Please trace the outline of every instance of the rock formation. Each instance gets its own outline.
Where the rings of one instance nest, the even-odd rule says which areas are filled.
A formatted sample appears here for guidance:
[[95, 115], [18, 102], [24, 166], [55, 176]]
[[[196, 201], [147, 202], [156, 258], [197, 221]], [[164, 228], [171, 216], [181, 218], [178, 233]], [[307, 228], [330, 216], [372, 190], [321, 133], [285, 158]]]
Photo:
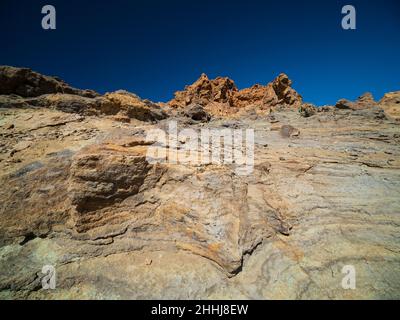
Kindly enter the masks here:
[[362, 95], [354, 102], [352, 102], [346, 99], [342, 99], [337, 102], [335, 106], [340, 109], [346, 109], [359, 110], [373, 107], [377, 105], [377, 103], [374, 99], [371, 93], [367, 92]]
[[[400, 295], [400, 242], [398, 237], [400, 221], [400, 124], [396, 119], [399, 93], [388, 93], [379, 103], [365, 95], [356, 102], [341, 102], [338, 107], [317, 107], [304, 103], [284, 74], [267, 85], [238, 90], [232, 80], [225, 78], [210, 80], [204, 75], [167, 104], [155, 104], [123, 90], [101, 95], [70, 91], [64, 82], [22, 69], [0, 67], [0, 82], [0, 166], [1, 170], [0, 209], [0, 298], [35, 299], [198, 299], [202, 298], [233, 299], [398, 299]], [[236, 163], [188, 163], [175, 160], [186, 151], [188, 129], [199, 133], [204, 129], [239, 130], [254, 129], [254, 165], [250, 174], [238, 174]], [[179, 136], [168, 140], [168, 161], [157, 163], [147, 156], [150, 148], [166, 143], [149, 132], [164, 132], [174, 122]], [[43, 290], [41, 283], [43, 265], [53, 265], [58, 273], [56, 290]], [[342, 267], [352, 265], [357, 270], [357, 290], [342, 289]], [[204, 155], [212, 155], [217, 147], [212, 142]]]
[[155, 121], [167, 118], [167, 115], [160, 107], [148, 100], [143, 100], [131, 93], [121, 90], [101, 96], [93, 91], [76, 89], [72, 88], [60, 79], [41, 75], [29, 69], [4, 66], [0, 66], [0, 107], [28, 108], [31, 107], [50, 108], [69, 113], [76, 113], [84, 115], [105, 115], [114, 116], [115, 119], [122, 121], [129, 122], [132, 118], [144, 121]]
[[398, 92], [394, 92], [386, 93], [384, 96], [380, 101], [379, 104], [383, 109], [388, 116], [394, 118], [392, 119], [400, 120], [400, 91], [396, 91]]
[[302, 103], [302, 97], [291, 87], [292, 83], [286, 74], [281, 74], [274, 80], [265, 86], [257, 85], [239, 91], [232, 79], [219, 77], [210, 81], [206, 74], [202, 74], [200, 78], [191, 85], [186, 87], [184, 91], [179, 91], [175, 93], [175, 98], [168, 103], [172, 108], [184, 108], [194, 103], [202, 106], [213, 115], [227, 115], [237, 112], [241, 109], [270, 109], [276, 106], [296, 108], [300, 107]]

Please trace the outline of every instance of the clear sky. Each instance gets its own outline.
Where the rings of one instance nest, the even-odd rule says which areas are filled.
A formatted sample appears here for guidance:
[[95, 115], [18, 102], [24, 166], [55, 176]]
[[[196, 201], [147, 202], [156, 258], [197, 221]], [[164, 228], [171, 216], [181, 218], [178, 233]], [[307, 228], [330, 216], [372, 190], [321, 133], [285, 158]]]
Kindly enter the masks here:
[[[93, 89], [102, 93], [119, 89], [125, 89], [154, 101], [166, 101], [172, 98], [174, 92], [195, 81], [203, 71], [211, 77], [227, 76], [233, 79], [239, 88], [248, 87], [255, 83], [266, 84], [281, 72], [287, 73], [294, 83], [294, 87], [308, 101], [319, 105], [333, 104], [340, 98], [354, 99], [366, 91], [371, 91], [378, 100], [385, 92], [400, 90], [400, 0], [321, 0], [286, 1], [250, 0], [158, 0], [68, 1], [0, 0], [0, 33], [1, 39], [0, 64], [28, 67], [45, 74], [57, 75], [75, 87]], [[53, 4], [57, 11], [57, 29], [50, 31], [41, 29], [41, 7], [46, 4]], [[354, 5], [357, 13], [357, 30], [345, 30], [341, 29], [341, 8], [348, 3]]]

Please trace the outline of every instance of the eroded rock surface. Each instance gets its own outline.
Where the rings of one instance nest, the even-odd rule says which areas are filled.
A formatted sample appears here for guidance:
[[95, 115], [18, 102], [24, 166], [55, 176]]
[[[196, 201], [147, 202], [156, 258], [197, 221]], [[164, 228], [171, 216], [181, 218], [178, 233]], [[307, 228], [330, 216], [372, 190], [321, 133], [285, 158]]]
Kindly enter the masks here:
[[57, 77], [53, 77], [45, 76], [26, 68], [18, 68], [6, 66], [0, 66], [0, 108], [47, 108], [69, 113], [76, 113], [84, 115], [102, 115], [111, 116], [116, 120], [122, 122], [130, 122], [130, 119], [136, 119], [142, 121], [154, 122], [168, 117], [167, 113], [158, 105], [148, 100], [144, 100], [136, 95], [123, 90], [105, 94], [103, 96], [91, 90], [82, 90], [73, 88]]
[[399, 121], [400, 117], [400, 91], [396, 91], [398, 92], [394, 92], [386, 93], [384, 96], [380, 101], [379, 104], [384, 110], [387, 115], [398, 121]]
[[35, 97], [46, 94], [53, 94], [58, 93], [73, 94], [81, 96], [93, 98], [94, 97], [99, 96], [99, 94], [91, 90], [82, 90], [74, 88], [70, 86], [60, 78], [47, 76], [38, 73], [27, 68], [19, 68], [8, 66], [0, 66], [0, 95], [6, 95], [15, 94], [22, 97]]
[[367, 92], [362, 95], [354, 102], [344, 99], [339, 100], [336, 104], [335, 107], [341, 109], [345, 109], [360, 110], [377, 106], [377, 103], [371, 93]]
[[203, 73], [200, 78], [191, 85], [186, 87], [184, 91], [179, 91], [175, 93], [175, 98], [168, 103], [172, 108], [184, 108], [192, 104], [197, 104], [202, 106], [213, 115], [230, 115], [244, 109], [249, 110], [265, 109], [270, 109], [276, 106], [295, 108], [301, 107], [302, 101], [302, 97], [291, 87], [292, 83], [286, 74], [281, 74], [269, 84], [265, 85], [255, 85], [250, 88], [239, 90], [231, 79], [224, 77], [220, 77], [211, 80]]
[[[93, 98], [70, 94], [50, 94], [27, 98], [5, 95], [0, 113], [0, 160], [1, 176], [0, 203], [0, 297], [26, 299], [197, 299], [201, 298], [250, 299], [341, 299], [400, 298], [400, 126], [384, 106], [396, 106], [396, 98], [390, 93], [378, 103], [372, 103], [368, 96], [362, 98], [363, 108], [319, 108], [309, 105], [298, 110], [295, 105], [302, 100], [291, 88], [287, 77], [281, 76], [271, 84], [238, 91], [230, 80], [222, 77], [211, 81], [203, 75], [196, 84], [177, 96], [176, 107], [184, 113], [170, 113], [168, 118], [163, 108], [129, 93], [121, 91]], [[160, 141], [147, 138], [151, 130], [168, 128], [171, 121], [176, 121], [179, 130], [190, 129], [199, 132], [203, 129], [254, 130], [254, 169], [246, 175], [237, 174], [234, 164], [164, 162], [156, 164], [147, 157], [149, 148]], [[43, 290], [41, 284], [43, 265], [53, 265], [57, 272], [57, 289]], [[347, 265], [355, 266], [357, 279], [355, 291], [342, 289], [342, 268]], [[51, 101], [57, 97], [64, 102], [77, 99], [80, 107], [64, 108], [54, 101], [48, 104], [34, 103], [30, 99]], [[211, 112], [216, 103], [242, 111], [233, 117]], [[175, 153], [183, 153], [187, 141], [179, 136], [176, 150], [168, 149], [168, 159], [174, 159]], [[269, 111], [264, 114], [253, 112], [257, 105]], [[90, 105], [94, 101], [101, 101], [100, 105]]]

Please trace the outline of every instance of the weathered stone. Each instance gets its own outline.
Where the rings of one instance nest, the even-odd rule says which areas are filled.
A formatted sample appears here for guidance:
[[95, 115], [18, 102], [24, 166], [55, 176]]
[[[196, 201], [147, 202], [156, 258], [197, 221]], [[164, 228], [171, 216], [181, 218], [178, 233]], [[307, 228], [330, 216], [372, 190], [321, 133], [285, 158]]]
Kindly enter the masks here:
[[362, 95], [354, 102], [344, 99], [339, 100], [336, 104], [336, 108], [341, 109], [361, 110], [364, 109], [372, 108], [377, 106], [377, 102], [374, 99], [371, 93], [366, 93]]
[[316, 114], [318, 112], [318, 108], [311, 104], [304, 104], [299, 107], [299, 112], [302, 116], [307, 118], [312, 116]]
[[91, 98], [73, 94], [47, 94], [32, 98], [23, 98], [16, 96], [0, 96], [0, 107], [7, 108], [44, 108], [53, 109], [69, 113], [75, 113], [83, 115], [113, 116], [115, 120], [119, 119], [123, 122], [129, 122], [129, 119], [136, 119], [142, 121], [157, 121], [169, 117], [159, 106], [147, 100], [143, 100], [135, 95], [125, 92], [121, 92], [109, 93], [100, 97]]
[[104, 97], [104, 101], [102, 101], [100, 108], [101, 113], [108, 114], [118, 114], [143, 121], [156, 121], [164, 119], [169, 116], [157, 105], [148, 100], [143, 100], [134, 94], [124, 91], [120, 90], [112, 93], [107, 93]]
[[[203, 76], [195, 87], [202, 89], [192, 97], [203, 102], [211, 101], [205, 109], [213, 108], [250, 109], [245, 113], [236, 112], [225, 117], [223, 112], [206, 122], [183, 121], [179, 114], [169, 113], [180, 129], [254, 129], [254, 168], [250, 175], [238, 175], [233, 164], [152, 163], [146, 154], [155, 141], [145, 139], [150, 129], [168, 129], [168, 121], [155, 121], [164, 117], [163, 108], [129, 93], [117, 92], [94, 98], [79, 97], [75, 95], [53, 94], [24, 99], [30, 108], [16, 108], [10, 105], [1, 109], [1, 126], [0, 181], [3, 186], [0, 193], [0, 298], [29, 299], [307, 299], [398, 299], [400, 290], [400, 243], [398, 238], [400, 202], [400, 126], [387, 114], [386, 106], [396, 106], [396, 94], [388, 94], [375, 106], [369, 95], [359, 99], [365, 107], [344, 109], [326, 107], [316, 110], [310, 106], [313, 116], [304, 118], [294, 106], [302, 100], [290, 89], [290, 81], [283, 75], [267, 87], [259, 86], [241, 93], [241, 99], [234, 100], [239, 92], [227, 79], [213, 82]], [[52, 264], [57, 270], [57, 290], [43, 290], [40, 283], [42, 266]], [[344, 290], [341, 285], [343, 277], [342, 268], [347, 265], [355, 266], [357, 277], [357, 290]], [[177, 109], [187, 113], [193, 101]], [[263, 92], [271, 92], [272, 99], [264, 99]], [[131, 122], [120, 122], [118, 117], [128, 117]], [[18, 150], [10, 162], [9, 154], [13, 149]], [[175, 151], [167, 147], [169, 160]], [[250, 113], [265, 107], [265, 113]], [[244, 105], [237, 107], [230, 105], [236, 102]], [[178, 139], [179, 148], [185, 142]]]
[[80, 90], [71, 87], [59, 78], [51, 77], [42, 75], [27, 68], [19, 68], [8, 66], [0, 66], [0, 95], [8, 95], [15, 94], [24, 97], [36, 97], [45, 94], [61, 93], [72, 94], [88, 97], [95, 97], [99, 95], [95, 92], [90, 90]]
[[202, 106], [197, 104], [193, 104], [193, 105], [188, 106], [184, 113], [185, 115], [186, 116], [193, 120], [198, 121], [208, 122], [211, 118], [211, 116], [206, 112]]
[[280, 128], [280, 134], [284, 137], [288, 138], [289, 137], [295, 137], [300, 135], [300, 131], [292, 126], [290, 125], [285, 125]]
[[379, 105], [384, 111], [388, 116], [396, 120], [400, 120], [400, 91], [395, 92], [387, 93], [386, 93], [382, 99], [380, 100]]
[[203, 106], [207, 111], [213, 115], [222, 116], [236, 113], [242, 109], [254, 110], [255, 109], [270, 109], [278, 104], [282, 107], [291, 107], [296, 108], [301, 105], [302, 98], [291, 86], [292, 82], [285, 74], [281, 74], [269, 84], [265, 86], [257, 85], [239, 91], [232, 79], [219, 77], [211, 81], [204, 73], [200, 78], [191, 85], [186, 87], [184, 91], [179, 91], [175, 93], [175, 98], [168, 103], [172, 108], [186, 108], [192, 104], [198, 104]]

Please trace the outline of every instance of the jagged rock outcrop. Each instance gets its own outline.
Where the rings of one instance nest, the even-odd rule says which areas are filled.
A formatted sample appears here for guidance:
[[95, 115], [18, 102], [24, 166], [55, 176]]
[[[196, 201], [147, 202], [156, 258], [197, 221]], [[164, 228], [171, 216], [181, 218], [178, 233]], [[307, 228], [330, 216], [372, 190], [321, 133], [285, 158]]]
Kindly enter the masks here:
[[221, 77], [211, 80], [208, 78], [206, 74], [202, 74], [198, 80], [191, 85], [185, 87], [185, 90], [176, 92], [174, 99], [169, 102], [169, 105], [174, 108], [185, 107], [194, 104], [198, 104], [204, 107], [210, 103], [213, 102], [228, 106], [231, 106], [232, 101], [231, 100], [233, 93], [238, 91], [237, 87], [231, 79]]
[[386, 93], [383, 98], [379, 101], [379, 105], [385, 112], [388, 116], [394, 119], [399, 120], [400, 118], [400, 91], [396, 91], [398, 92], [394, 92]]
[[[5, 95], [0, 113], [0, 181], [3, 186], [0, 190], [0, 298], [41, 299], [189, 299], [341, 299], [400, 298], [400, 244], [398, 236], [400, 221], [400, 129], [398, 121], [382, 116], [383, 108], [397, 104], [397, 94], [391, 92], [375, 106], [355, 110], [330, 107], [318, 108], [304, 104], [299, 110], [294, 107], [301, 99], [290, 89], [290, 82], [283, 76], [267, 86], [256, 86], [240, 95], [230, 81], [218, 79], [218, 83], [205, 79], [189, 90], [193, 99], [183, 108], [176, 106], [182, 113], [169, 113], [180, 135], [161, 138], [153, 132], [166, 132], [171, 123], [156, 115], [164, 109], [129, 93], [120, 91], [93, 98], [69, 94], [51, 94], [27, 98]], [[181, 162], [178, 156], [185, 155], [187, 129], [200, 134], [204, 130], [254, 130], [254, 166], [246, 175], [238, 174], [236, 163]], [[256, 117], [250, 113], [230, 119], [210, 117], [206, 110], [215, 106], [237, 109], [258, 108], [258, 103], [271, 110], [266, 117]], [[53, 265], [57, 272], [56, 290], [44, 290], [41, 285], [43, 265]], [[342, 267], [353, 265], [357, 275], [357, 290], [345, 290], [341, 285], [343, 277]], [[155, 146], [164, 146], [165, 162], [157, 163], [147, 154]], [[212, 156], [218, 149], [218, 144], [201, 144], [200, 157]], [[123, 116], [157, 121], [120, 122]], [[372, 101], [366, 95], [359, 104], [371, 105]], [[273, 100], [265, 99], [265, 91]], [[155, 114], [149, 116], [147, 107]]]
[[217, 115], [225, 115], [234, 113], [241, 109], [247, 108], [250, 109], [268, 109], [278, 105], [283, 107], [287, 106], [297, 108], [302, 105], [302, 97], [291, 87], [292, 83], [286, 74], [281, 74], [269, 84], [265, 86], [259, 85], [254, 85], [253, 87], [239, 90], [231, 79], [219, 77], [215, 79], [211, 80], [203, 73], [200, 78], [191, 85], [186, 87], [184, 91], [179, 91], [175, 93], [175, 98], [169, 102], [170, 106], [176, 108], [184, 108], [193, 103], [201, 105], [212, 114]]
[[272, 86], [276, 95], [278, 99], [278, 103], [285, 104], [291, 106], [298, 106], [301, 102], [302, 101], [302, 97], [291, 87], [292, 83], [292, 82], [288, 77], [286, 74], [281, 74], [272, 82]]

